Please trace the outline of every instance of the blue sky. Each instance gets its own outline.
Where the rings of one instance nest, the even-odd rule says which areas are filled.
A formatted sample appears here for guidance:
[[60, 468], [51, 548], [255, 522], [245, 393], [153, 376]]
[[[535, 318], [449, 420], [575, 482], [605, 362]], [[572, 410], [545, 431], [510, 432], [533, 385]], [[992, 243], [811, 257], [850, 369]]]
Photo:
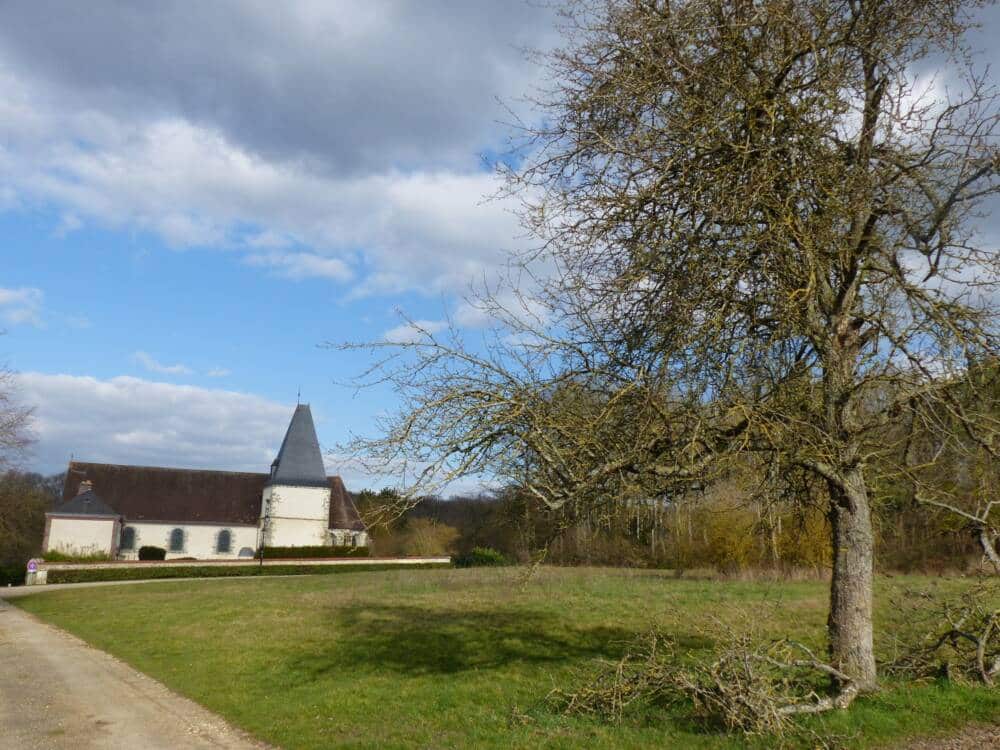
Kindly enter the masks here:
[[[483, 160], [504, 151], [510, 116], [498, 101], [531, 118], [520, 98], [538, 83], [539, 71], [524, 59], [520, 47], [548, 47], [555, 39], [553, 16], [538, 3], [485, 0], [226, 0], [145, 2], [13, 0], [0, 6], [0, 261], [0, 360], [18, 372], [18, 396], [36, 409], [35, 446], [25, 466], [48, 473], [63, 469], [71, 454], [84, 460], [265, 471], [279, 443], [299, 390], [313, 406], [321, 441], [330, 450], [354, 432], [371, 433], [374, 418], [395, 402], [386, 389], [357, 392], [341, 384], [364, 370], [366, 354], [320, 348], [323, 343], [405, 337], [397, 311], [438, 326], [447, 313], [468, 330], [482, 323], [461, 301], [470, 283], [489, 276], [523, 240], [509, 203], [483, 200], [499, 187]], [[365, 477], [331, 455], [331, 469], [341, 471], [352, 488], [383, 484], [393, 478]], [[1000, 13], [993, 7], [972, 44], [989, 51]]]
[[[498, 98], [512, 104], [534, 84], [537, 71], [523, 60], [519, 47], [548, 45], [553, 31], [549, 12], [529, 4], [478, 2], [218, 2], [207, 3], [11, 2], [0, 11], [0, 325], [0, 360], [18, 372], [18, 398], [36, 408], [34, 447], [25, 466], [47, 472], [62, 470], [68, 459], [265, 471], [283, 433], [298, 391], [313, 406], [321, 441], [330, 450], [354, 432], [371, 433], [373, 419], [395, 401], [386, 388], [359, 392], [345, 384], [369, 363], [367, 354], [324, 349], [323, 343], [405, 337], [399, 311], [416, 320], [439, 321], [447, 314], [472, 327], [477, 321], [461, 300], [470, 283], [490, 274], [520, 240], [510, 205], [485, 199], [499, 187], [483, 159], [502, 151], [507, 132]], [[343, 471], [354, 487], [390, 480], [364, 477], [331, 456], [331, 468]]]

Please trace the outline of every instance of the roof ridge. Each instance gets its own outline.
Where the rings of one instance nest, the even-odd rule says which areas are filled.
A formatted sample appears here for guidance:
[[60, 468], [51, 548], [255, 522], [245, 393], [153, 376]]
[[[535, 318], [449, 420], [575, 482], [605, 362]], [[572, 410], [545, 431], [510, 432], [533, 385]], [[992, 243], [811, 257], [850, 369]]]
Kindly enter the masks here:
[[116, 467], [135, 469], [169, 471], [200, 472], [219, 474], [247, 476], [267, 476], [267, 472], [255, 472], [213, 469], [186, 467], [180, 466], [160, 466], [136, 464], [128, 464], [72, 460], [68, 466], [80, 465]]
[[[69, 461], [69, 467], [76, 465], [115, 467], [134, 469], [193, 472], [199, 472], [240, 476], [263, 477], [269, 476], [268, 472], [252, 472], [228, 470], [196, 468], [177, 466], [170, 467], [138, 464], [125, 464], [75, 460]], [[337, 479], [343, 482], [342, 477], [338, 474], [328, 474], [327, 479]]]

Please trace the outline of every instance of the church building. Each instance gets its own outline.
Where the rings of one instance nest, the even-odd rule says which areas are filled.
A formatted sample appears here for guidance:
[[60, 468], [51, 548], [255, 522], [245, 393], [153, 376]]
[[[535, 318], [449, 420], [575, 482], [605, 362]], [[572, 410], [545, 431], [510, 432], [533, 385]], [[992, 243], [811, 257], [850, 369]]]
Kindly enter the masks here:
[[268, 474], [104, 464], [70, 461], [60, 504], [46, 515], [43, 552], [57, 551], [69, 554], [106, 554], [115, 559], [136, 559], [141, 545], [165, 548], [167, 558], [232, 559], [253, 557], [260, 546], [368, 546], [368, 533], [340, 476], [327, 476], [309, 405], [297, 405], [278, 453]]

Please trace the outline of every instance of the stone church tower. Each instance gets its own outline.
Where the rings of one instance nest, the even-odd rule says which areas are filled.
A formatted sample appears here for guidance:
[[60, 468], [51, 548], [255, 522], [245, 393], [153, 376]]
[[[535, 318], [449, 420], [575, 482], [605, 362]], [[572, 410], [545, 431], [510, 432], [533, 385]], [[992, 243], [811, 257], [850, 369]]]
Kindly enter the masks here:
[[302, 404], [297, 406], [277, 456], [272, 464], [269, 478], [263, 489], [260, 520], [265, 544], [269, 546], [319, 546], [330, 544], [329, 528], [331, 492], [309, 405]]

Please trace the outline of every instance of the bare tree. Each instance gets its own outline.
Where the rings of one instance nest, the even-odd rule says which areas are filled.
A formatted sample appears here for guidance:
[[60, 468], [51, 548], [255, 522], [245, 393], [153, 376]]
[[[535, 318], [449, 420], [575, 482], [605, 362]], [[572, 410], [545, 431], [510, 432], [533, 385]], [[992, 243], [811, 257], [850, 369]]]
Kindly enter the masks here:
[[[542, 58], [552, 77], [537, 99], [541, 125], [524, 127], [523, 164], [507, 173], [509, 190], [522, 198], [524, 224], [539, 241], [505, 285], [480, 296], [477, 303], [497, 321], [489, 335], [470, 342], [453, 332], [388, 347], [367, 380], [395, 384], [404, 403], [375, 439], [356, 441], [356, 451], [382, 467], [417, 467], [409, 498], [436, 482], [478, 472], [519, 482], [551, 508], [592, 510], [637, 498], [656, 498], [704, 484], [749, 454], [779, 468], [777, 476], [811, 475], [826, 491], [834, 550], [829, 621], [831, 668], [849, 678], [851, 694], [876, 687], [872, 616], [873, 536], [870, 488], [872, 462], [899, 455], [899, 445], [885, 445], [886, 428], [914, 403], [946, 398], [941, 382], [961, 378], [968, 362], [996, 356], [997, 253], [976, 241], [976, 208], [998, 189], [997, 97], [987, 77], [973, 73], [960, 42], [976, 3], [959, 0], [686, 0], [595, 0], [567, 3], [562, 16], [566, 47]], [[916, 70], [934, 64], [951, 84], [947, 95], [917, 84]]]
[[0, 470], [9, 468], [14, 461], [23, 455], [24, 451], [31, 442], [28, 431], [32, 410], [19, 404], [14, 396], [14, 373], [7, 368], [0, 366]]
[[932, 399], [915, 399], [908, 410], [903, 426], [906, 432], [900, 463], [890, 469], [894, 480], [902, 480], [910, 486], [913, 500], [918, 504], [939, 512], [963, 525], [974, 537], [987, 561], [1000, 574], [1000, 552], [996, 549], [1000, 535], [1000, 498], [996, 489], [1000, 475], [1000, 363], [974, 363], [958, 379], [941, 378]]

